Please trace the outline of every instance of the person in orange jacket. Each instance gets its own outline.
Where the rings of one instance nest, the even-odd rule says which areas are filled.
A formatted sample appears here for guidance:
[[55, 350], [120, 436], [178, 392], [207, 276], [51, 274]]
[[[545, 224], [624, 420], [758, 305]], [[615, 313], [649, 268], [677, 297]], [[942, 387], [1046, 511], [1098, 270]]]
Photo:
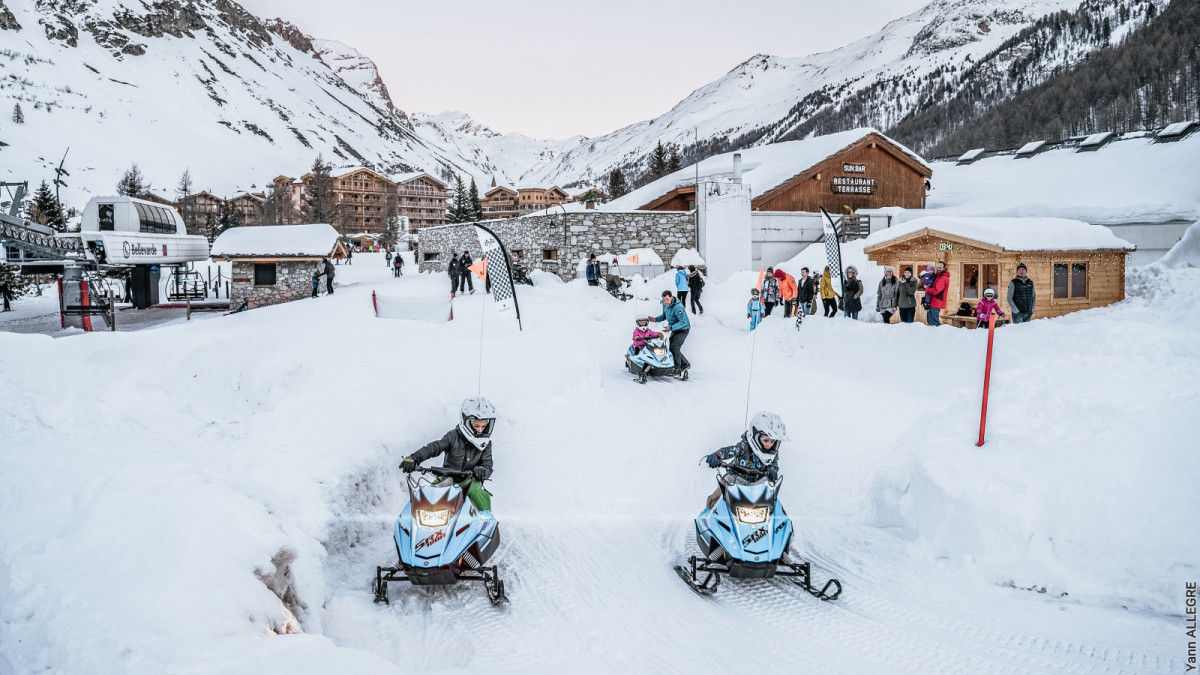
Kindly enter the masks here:
[[798, 287], [794, 277], [785, 273], [782, 269], [778, 269], [773, 273], [778, 282], [781, 299], [784, 305], [784, 314], [785, 318], [792, 317], [797, 296], [798, 296]]

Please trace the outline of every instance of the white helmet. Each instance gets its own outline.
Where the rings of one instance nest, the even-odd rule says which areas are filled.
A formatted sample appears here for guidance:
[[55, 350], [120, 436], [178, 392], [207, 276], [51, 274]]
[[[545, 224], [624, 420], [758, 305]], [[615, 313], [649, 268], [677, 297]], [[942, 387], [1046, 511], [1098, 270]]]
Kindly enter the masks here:
[[990, 288], [986, 288], [984, 292], [984, 296], [987, 297], [995, 297], [996, 294], [994, 290]]
[[[495, 408], [490, 401], [482, 397], [474, 397], [463, 400], [460, 410], [460, 418], [459, 431], [464, 438], [478, 448], [482, 449], [489, 443], [497, 418]], [[477, 433], [471, 423], [476, 420], [484, 420], [488, 423], [483, 433]]]
[[[777, 414], [765, 411], [759, 411], [754, 416], [746, 433], [746, 439], [754, 453], [760, 461], [767, 465], [774, 464], [777, 460], [777, 455], [782, 441], [789, 441], [785, 424]], [[762, 437], [774, 439], [775, 443], [769, 450], [764, 448], [761, 443]]]

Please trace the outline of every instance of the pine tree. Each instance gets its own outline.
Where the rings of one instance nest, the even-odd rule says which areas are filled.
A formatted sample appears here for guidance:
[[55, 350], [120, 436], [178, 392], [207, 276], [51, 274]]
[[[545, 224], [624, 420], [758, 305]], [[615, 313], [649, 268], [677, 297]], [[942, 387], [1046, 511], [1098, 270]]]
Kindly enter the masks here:
[[666, 173], [673, 173], [681, 169], [681, 161], [675, 149], [672, 149], [667, 164]]
[[651, 155], [650, 162], [649, 172], [654, 180], [663, 176], [667, 173], [667, 153], [660, 140]]
[[11, 119], [14, 123], [19, 124], [24, 124], [24, 115], [21, 107], [19, 103], [14, 105]]
[[471, 210], [470, 199], [467, 194], [466, 189], [460, 177], [455, 176], [455, 187], [452, 205], [447, 217], [447, 223], [460, 223], [469, 222], [471, 217]]
[[400, 217], [398, 203], [398, 197], [394, 194], [389, 194], [386, 200], [385, 207], [385, 211], [384, 228], [379, 240], [380, 245], [386, 250], [390, 250], [398, 243]]
[[630, 191], [628, 183], [622, 171], [618, 168], [614, 168], [609, 174], [608, 179], [608, 187], [607, 191], [611, 199], [617, 199]]
[[234, 205], [232, 201], [227, 199], [223, 202], [218, 221], [218, 230], [217, 235], [225, 231], [237, 227], [242, 227], [245, 223], [245, 217], [241, 210]]
[[144, 178], [135, 162], [125, 173], [118, 184], [117, 189], [119, 195], [134, 197], [147, 191], [150, 187], [145, 182]]
[[332, 166], [319, 155], [312, 166], [311, 171], [312, 177], [307, 186], [307, 193], [302, 211], [304, 217], [308, 223], [329, 223], [336, 228], [340, 223], [341, 209], [337, 201], [335, 189], [335, 181], [332, 175]]
[[483, 220], [483, 215], [481, 202], [477, 186], [474, 178], [472, 176], [469, 189], [469, 202], [472, 222], [477, 222]]
[[27, 207], [28, 218], [33, 221], [52, 228], [57, 231], [65, 231], [66, 220], [58, 201], [47, 182], [43, 180], [34, 194]]
[[190, 234], [196, 234], [199, 226], [199, 219], [193, 209], [183, 209], [183, 199], [191, 195], [193, 187], [189, 169], [185, 169], [176, 187], [176, 207], [179, 208], [182, 218], [183, 216], [186, 231]]
[[203, 227], [203, 232], [208, 240], [210, 247], [220, 233], [220, 217], [218, 213], [209, 211], [205, 216], [205, 223]]
[[289, 193], [273, 187], [262, 206], [262, 212], [261, 221], [263, 225], [284, 225], [291, 224], [295, 219], [294, 211]]
[[189, 169], [185, 168], [185, 169], [176, 187], [176, 193], [177, 201], [192, 194], [192, 182]]

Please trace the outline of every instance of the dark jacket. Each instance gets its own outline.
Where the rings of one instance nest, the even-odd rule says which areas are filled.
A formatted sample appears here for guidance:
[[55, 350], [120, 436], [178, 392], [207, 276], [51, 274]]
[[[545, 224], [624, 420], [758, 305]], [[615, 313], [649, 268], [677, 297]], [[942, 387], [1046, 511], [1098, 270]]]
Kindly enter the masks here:
[[907, 281], [902, 278], [899, 283], [898, 307], [902, 309], [905, 308], [916, 308], [916, 303], [915, 294], [918, 289], [918, 280], [914, 277], [910, 277]]
[[335, 276], [335, 268], [331, 260], [326, 259], [324, 263], [324, 273], [331, 282]]
[[1009, 284], [1007, 292], [1007, 302], [1014, 313], [1033, 314], [1036, 306], [1036, 293], [1033, 281], [1028, 276], [1023, 280], [1019, 277], [1014, 277]]
[[797, 279], [798, 291], [798, 298], [800, 303], [809, 303], [813, 300], [817, 292], [817, 283], [815, 278], [811, 275], [806, 278]]
[[843, 298], [844, 310], [847, 312], [856, 312], [861, 311], [862, 307], [861, 297], [863, 292], [863, 283], [856, 277], [852, 279], [847, 277], [843, 284]]
[[[715, 453], [721, 460], [725, 464], [765, 471], [766, 467], [752, 451], [744, 433], [736, 444], [719, 449]], [[750, 477], [740, 477], [744, 481], [749, 481]]]
[[461, 276], [463, 269], [462, 263], [460, 259], [454, 256], [448, 264], [448, 274], [452, 277], [456, 277]]
[[481, 451], [463, 438], [459, 429], [456, 427], [448, 432], [440, 439], [426, 445], [410, 455], [418, 464], [439, 455], [444, 455], [442, 467], [448, 469], [463, 471], [470, 471], [477, 466], [483, 466], [486, 470], [487, 476], [491, 475], [493, 469], [492, 458], [492, 445], [490, 441]]
[[599, 280], [601, 277], [601, 269], [598, 262], [586, 264], [586, 279], [590, 281], [595, 280]]
[[694, 294], [700, 293], [706, 283], [701, 272], [698, 269], [697, 271], [689, 273], [688, 280], [689, 289]]

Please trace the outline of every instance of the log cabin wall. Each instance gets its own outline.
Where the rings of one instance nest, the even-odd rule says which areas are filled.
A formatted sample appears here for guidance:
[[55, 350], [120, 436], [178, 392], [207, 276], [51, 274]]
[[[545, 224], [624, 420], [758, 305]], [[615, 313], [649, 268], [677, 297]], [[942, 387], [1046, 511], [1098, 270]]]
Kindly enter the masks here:
[[[1124, 299], [1126, 250], [1074, 251], [996, 251], [976, 247], [956, 239], [934, 233], [880, 248], [870, 253], [869, 258], [878, 264], [894, 266], [898, 277], [909, 266], [913, 267], [914, 275], [919, 277], [926, 265], [944, 261], [951, 274], [946, 307], [942, 314], [954, 314], [964, 300], [974, 307], [985, 286], [988, 265], [996, 265], [996, 293], [1002, 310], [1011, 317], [1012, 310], [1007, 303], [1007, 285], [1016, 275], [1016, 266], [1023, 261], [1026, 265], [1028, 276], [1033, 280], [1037, 298], [1034, 318], [1049, 318], [1088, 308], [1105, 306]], [[970, 265], [978, 272], [980, 281], [972, 295], [969, 285], [964, 289], [965, 273], [971, 270]], [[1067, 297], [1055, 298], [1055, 265], [1059, 265], [1060, 293], [1064, 291]], [[920, 302], [924, 292], [918, 291], [917, 321], [925, 322], [925, 312]], [[1087, 287], [1079, 289], [1079, 281], [1085, 281]]]
[[869, 136], [800, 174], [798, 182], [788, 187], [786, 183], [761, 195], [752, 202], [752, 209], [767, 211], [796, 211], [817, 212], [822, 206], [831, 213], [846, 213], [848, 208], [854, 210], [895, 206], [911, 209], [924, 208], [925, 180], [932, 172], [926, 168], [922, 173], [896, 156], [897, 150], [884, 150], [885, 140], [877, 136]]

